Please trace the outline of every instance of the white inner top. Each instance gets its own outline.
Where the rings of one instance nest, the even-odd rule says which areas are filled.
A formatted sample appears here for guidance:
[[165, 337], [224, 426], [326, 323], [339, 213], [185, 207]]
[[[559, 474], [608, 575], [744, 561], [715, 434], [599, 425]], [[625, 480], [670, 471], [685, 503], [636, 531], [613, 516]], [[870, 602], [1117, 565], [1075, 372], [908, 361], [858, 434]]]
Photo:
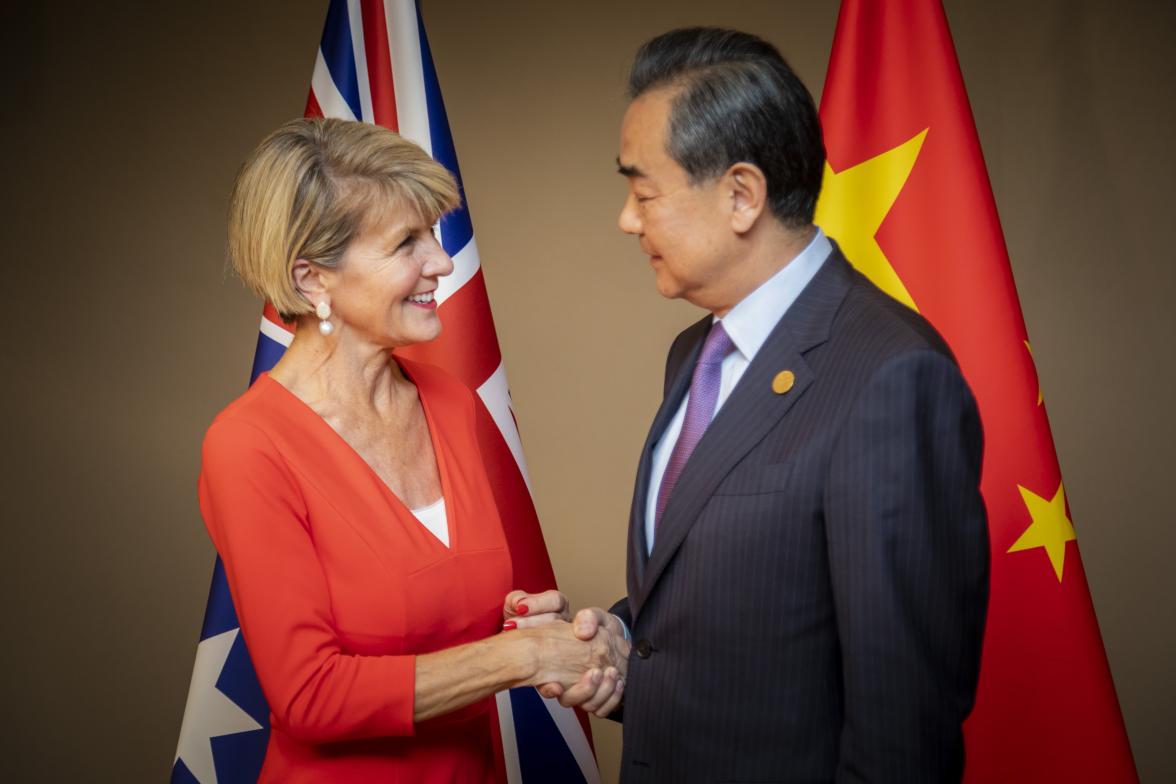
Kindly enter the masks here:
[[447, 547], [450, 547], [446, 510], [443, 496], [431, 505], [421, 508], [411, 510], [413, 514], [429, 531]]

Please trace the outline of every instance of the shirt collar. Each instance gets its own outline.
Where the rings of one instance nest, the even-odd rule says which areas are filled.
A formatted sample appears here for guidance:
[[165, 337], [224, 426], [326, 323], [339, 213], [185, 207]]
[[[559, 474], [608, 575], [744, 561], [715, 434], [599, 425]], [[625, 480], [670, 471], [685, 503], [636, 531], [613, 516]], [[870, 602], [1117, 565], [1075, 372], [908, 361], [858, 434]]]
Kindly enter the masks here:
[[721, 319], [715, 316], [715, 323], [721, 321], [736, 348], [748, 362], [752, 361], [776, 325], [818, 271], [833, 249], [830, 242], [818, 226], [814, 237], [802, 251], [740, 302]]

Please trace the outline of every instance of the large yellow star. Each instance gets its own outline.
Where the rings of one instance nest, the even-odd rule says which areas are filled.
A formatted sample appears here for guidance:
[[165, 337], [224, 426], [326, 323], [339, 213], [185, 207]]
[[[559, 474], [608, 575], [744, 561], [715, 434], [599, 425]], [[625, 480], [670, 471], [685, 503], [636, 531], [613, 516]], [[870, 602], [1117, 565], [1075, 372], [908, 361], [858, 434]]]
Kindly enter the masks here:
[[1051, 500], [1047, 500], [1023, 487], [1018, 485], [1019, 490], [1031, 516], [1033, 522], [1007, 552], [1011, 553], [1041, 547], [1045, 549], [1060, 583], [1062, 580], [1066, 542], [1077, 540], [1075, 530], [1066, 512], [1066, 506], [1063, 486], [1060, 482], [1057, 491]]
[[863, 273], [884, 291], [913, 309], [917, 308], [911, 296], [876, 241], [875, 236], [905, 184], [915, 163], [928, 130], [924, 130], [901, 145], [837, 173], [826, 163], [822, 188], [814, 220], [829, 236], [835, 238], [847, 257]]

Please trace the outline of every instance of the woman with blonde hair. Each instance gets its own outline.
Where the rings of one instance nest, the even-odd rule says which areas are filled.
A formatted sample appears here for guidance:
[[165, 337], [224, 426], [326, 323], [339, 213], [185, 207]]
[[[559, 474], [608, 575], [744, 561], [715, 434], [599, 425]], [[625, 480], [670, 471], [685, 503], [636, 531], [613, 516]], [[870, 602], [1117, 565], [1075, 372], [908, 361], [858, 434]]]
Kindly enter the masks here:
[[[272, 728], [261, 780], [479, 782], [495, 780], [491, 695], [504, 688], [615, 677], [627, 643], [603, 633], [587, 643], [574, 637], [563, 608], [562, 619], [502, 634], [504, 598], [513, 585], [510, 556], [477, 443], [475, 419], [485, 415], [470, 390], [437, 368], [395, 357], [393, 349], [433, 339], [442, 330], [434, 297], [438, 280], [454, 266], [433, 235], [433, 224], [460, 201], [450, 174], [412, 143], [378, 126], [335, 120], [301, 120], [288, 123], [265, 139], [244, 165], [235, 184], [230, 206], [229, 243], [233, 265], [243, 281], [295, 325], [295, 338], [278, 364], [216, 418], [204, 440], [199, 496], [202, 515], [224, 564], [241, 627], [271, 711]], [[505, 609], [512, 618], [518, 610], [514, 596]]]

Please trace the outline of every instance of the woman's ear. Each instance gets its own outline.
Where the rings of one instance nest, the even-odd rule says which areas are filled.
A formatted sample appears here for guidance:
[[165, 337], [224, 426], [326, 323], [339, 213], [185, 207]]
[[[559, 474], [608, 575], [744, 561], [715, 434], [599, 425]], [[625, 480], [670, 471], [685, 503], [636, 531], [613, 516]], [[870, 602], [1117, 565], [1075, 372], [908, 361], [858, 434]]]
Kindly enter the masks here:
[[313, 305], [325, 299], [328, 291], [325, 269], [305, 259], [297, 258], [291, 267], [291, 276], [295, 289], [300, 293]]
[[749, 232], [765, 209], [767, 202], [767, 188], [766, 177], [758, 166], [744, 161], [732, 165], [724, 175], [724, 187], [731, 195], [731, 215], [732, 229], [740, 235]]

